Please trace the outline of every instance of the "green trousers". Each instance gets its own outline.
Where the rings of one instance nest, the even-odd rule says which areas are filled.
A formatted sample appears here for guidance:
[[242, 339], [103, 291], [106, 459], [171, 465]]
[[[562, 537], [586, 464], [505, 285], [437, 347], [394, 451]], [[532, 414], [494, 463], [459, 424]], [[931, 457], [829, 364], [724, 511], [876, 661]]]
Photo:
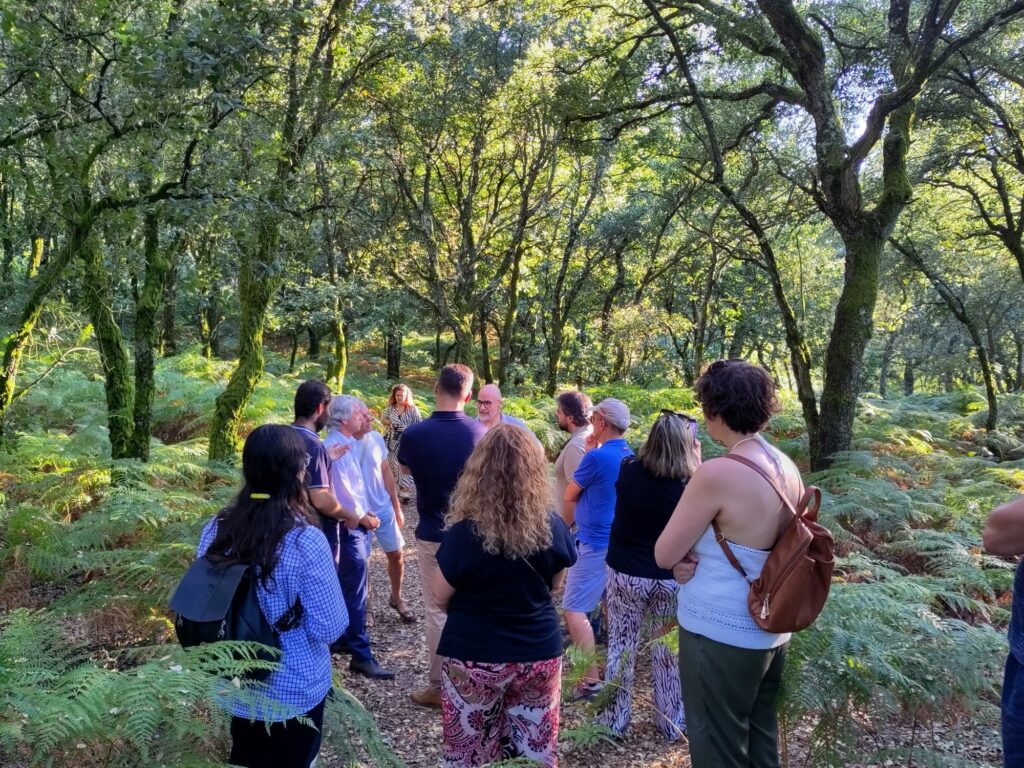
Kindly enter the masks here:
[[784, 665], [786, 645], [768, 650], [752, 650], [739, 648], [714, 641], [681, 628], [679, 643], [679, 667], [688, 741], [693, 768], [779, 768], [775, 703]]

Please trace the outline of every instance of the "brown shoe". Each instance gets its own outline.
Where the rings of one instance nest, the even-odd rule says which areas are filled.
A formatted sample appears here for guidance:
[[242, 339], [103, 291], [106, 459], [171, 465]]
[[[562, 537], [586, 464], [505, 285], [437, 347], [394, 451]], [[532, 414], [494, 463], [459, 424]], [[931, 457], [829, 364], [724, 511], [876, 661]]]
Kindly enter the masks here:
[[440, 692], [433, 688], [428, 687], [420, 690], [416, 690], [410, 693], [410, 697], [413, 702], [424, 707], [441, 708], [441, 699]]

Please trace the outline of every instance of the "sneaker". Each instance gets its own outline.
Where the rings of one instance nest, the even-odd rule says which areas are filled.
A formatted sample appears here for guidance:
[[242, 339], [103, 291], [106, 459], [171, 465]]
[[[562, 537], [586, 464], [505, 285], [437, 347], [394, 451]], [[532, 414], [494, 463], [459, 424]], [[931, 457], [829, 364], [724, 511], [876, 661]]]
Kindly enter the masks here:
[[350, 671], [375, 679], [384, 680], [390, 680], [395, 677], [395, 673], [381, 667], [376, 661], [372, 659], [368, 661], [353, 659], [349, 666]]
[[580, 681], [572, 690], [570, 697], [571, 701], [584, 701], [593, 699], [603, 690], [604, 684], [602, 681], [590, 681], [592, 682]]
[[410, 697], [413, 702], [424, 707], [437, 708], [441, 708], [441, 696], [439, 691], [433, 688], [428, 687], [423, 689], [417, 690], [410, 693]]

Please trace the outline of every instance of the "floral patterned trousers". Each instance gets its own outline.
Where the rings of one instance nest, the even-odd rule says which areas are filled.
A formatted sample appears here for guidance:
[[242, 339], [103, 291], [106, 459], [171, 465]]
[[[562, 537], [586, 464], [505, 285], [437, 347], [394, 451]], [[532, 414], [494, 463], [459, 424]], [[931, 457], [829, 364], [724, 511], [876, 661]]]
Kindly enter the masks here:
[[558, 761], [557, 743], [561, 678], [561, 657], [542, 661], [518, 663], [477, 663], [445, 658], [442, 664], [443, 764], [446, 768], [459, 768], [484, 765], [518, 757], [532, 759], [549, 768], [556, 768]]

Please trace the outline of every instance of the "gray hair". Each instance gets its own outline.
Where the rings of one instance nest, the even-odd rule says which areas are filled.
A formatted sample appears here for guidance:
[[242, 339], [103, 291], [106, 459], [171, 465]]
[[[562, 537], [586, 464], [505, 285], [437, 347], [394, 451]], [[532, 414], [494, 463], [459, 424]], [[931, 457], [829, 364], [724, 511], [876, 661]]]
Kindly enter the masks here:
[[365, 408], [365, 404], [358, 398], [352, 395], [338, 395], [331, 399], [328, 411], [328, 428], [333, 430], [338, 428], [341, 422], [350, 420], [360, 409]]

